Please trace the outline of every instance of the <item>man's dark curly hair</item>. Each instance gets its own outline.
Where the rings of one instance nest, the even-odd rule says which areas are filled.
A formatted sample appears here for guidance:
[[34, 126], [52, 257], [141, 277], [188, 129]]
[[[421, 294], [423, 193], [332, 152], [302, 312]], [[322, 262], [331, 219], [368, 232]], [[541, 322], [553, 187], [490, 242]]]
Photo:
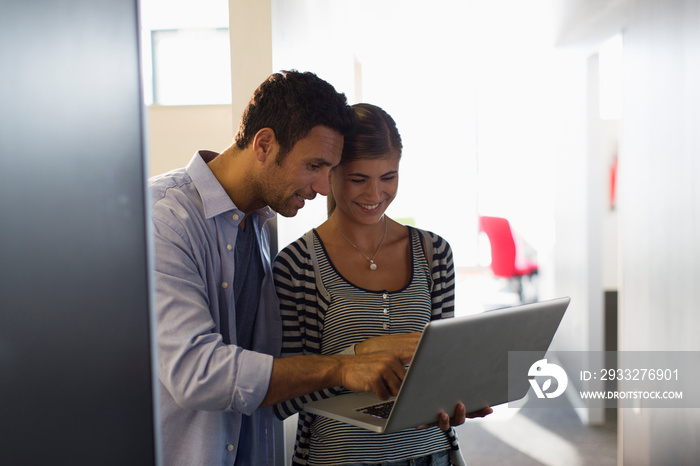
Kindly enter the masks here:
[[273, 74], [258, 87], [242, 116], [235, 139], [236, 148], [244, 149], [250, 145], [256, 133], [263, 128], [270, 128], [274, 131], [280, 147], [280, 155], [277, 160], [281, 163], [283, 158], [299, 140], [307, 136], [316, 125], [324, 125], [344, 135], [354, 130], [358, 120], [355, 112], [348, 104], [345, 95], [336, 91], [332, 85], [317, 77], [314, 73], [291, 70]]

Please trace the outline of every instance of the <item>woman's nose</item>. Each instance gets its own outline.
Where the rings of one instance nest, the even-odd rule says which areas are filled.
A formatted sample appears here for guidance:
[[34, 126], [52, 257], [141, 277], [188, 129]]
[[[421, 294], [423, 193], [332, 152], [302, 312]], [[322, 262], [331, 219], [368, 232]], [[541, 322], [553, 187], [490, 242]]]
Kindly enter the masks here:
[[366, 194], [369, 200], [375, 201], [380, 199], [381, 195], [381, 187], [379, 182], [367, 182], [366, 185], [366, 190], [365, 194]]

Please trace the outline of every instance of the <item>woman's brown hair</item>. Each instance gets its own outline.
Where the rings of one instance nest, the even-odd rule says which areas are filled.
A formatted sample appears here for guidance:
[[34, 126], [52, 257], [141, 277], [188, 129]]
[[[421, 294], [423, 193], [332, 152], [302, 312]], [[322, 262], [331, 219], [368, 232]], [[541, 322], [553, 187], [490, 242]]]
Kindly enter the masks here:
[[[354, 130], [345, 136], [340, 165], [357, 160], [377, 159], [397, 154], [401, 158], [402, 146], [402, 141], [394, 120], [388, 113], [378, 106], [365, 103], [360, 103], [352, 106], [358, 117], [359, 123]], [[327, 211], [329, 218], [335, 209], [336, 203], [331, 191], [327, 197]]]

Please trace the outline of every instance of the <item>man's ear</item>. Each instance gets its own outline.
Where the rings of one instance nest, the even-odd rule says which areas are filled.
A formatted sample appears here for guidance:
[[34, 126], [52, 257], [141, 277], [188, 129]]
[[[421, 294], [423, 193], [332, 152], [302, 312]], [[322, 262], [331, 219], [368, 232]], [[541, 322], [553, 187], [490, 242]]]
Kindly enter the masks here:
[[253, 140], [252, 147], [255, 153], [256, 157], [260, 162], [264, 162], [269, 158], [273, 158], [278, 149], [278, 145], [274, 131], [270, 128], [261, 128], [256, 134]]

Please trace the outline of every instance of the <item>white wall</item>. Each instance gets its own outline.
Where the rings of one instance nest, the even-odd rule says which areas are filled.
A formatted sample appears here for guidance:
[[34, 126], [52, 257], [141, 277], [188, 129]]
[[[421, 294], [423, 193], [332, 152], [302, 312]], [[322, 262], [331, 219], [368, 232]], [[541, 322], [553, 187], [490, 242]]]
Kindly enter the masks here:
[[[569, 152], [568, 164], [562, 164], [568, 186], [562, 184], [559, 191], [565, 208], [557, 210], [558, 285], [565, 285], [583, 294], [583, 309], [574, 307], [572, 315], [575, 325], [567, 325], [567, 336], [581, 343], [586, 341], [585, 322], [592, 315], [585, 311], [594, 307], [591, 282], [618, 284], [620, 292], [619, 349], [623, 351], [698, 351], [700, 344], [696, 336], [700, 323], [696, 305], [700, 296], [697, 284], [700, 256], [700, 190], [692, 184], [700, 175], [700, 137], [697, 130], [700, 122], [700, 2], [687, 0], [616, 0], [604, 4], [570, 0], [567, 18], [561, 25], [566, 46], [588, 50], [617, 32], [624, 31], [624, 116], [620, 129], [598, 124], [597, 130], [590, 119], [582, 125], [588, 133], [585, 139], [573, 138], [572, 143], [583, 143], [583, 150]], [[642, 465], [671, 464], [695, 464], [699, 456], [700, 414], [698, 409], [641, 409], [620, 410], [619, 464]], [[591, 160], [591, 153], [600, 155], [607, 150], [603, 142], [616, 131], [620, 131], [617, 219], [603, 214], [598, 182], [606, 160]], [[615, 248], [591, 237], [612, 221], [618, 224], [619, 275], [617, 279], [598, 276], [599, 249]], [[585, 73], [592, 73], [595, 63], [589, 59]], [[692, 378], [699, 383], [697, 374], [687, 374]], [[574, 334], [577, 325], [583, 329]]]
[[147, 116], [149, 160], [149, 176], [163, 173], [173, 169], [185, 166], [197, 150], [204, 149], [220, 152], [231, 144], [233, 137], [233, 127], [232, 110], [230, 105], [190, 106], [163, 106], [153, 105], [148, 107]]
[[[592, 50], [584, 53], [575, 52], [572, 58], [580, 57], [578, 103], [564, 112], [580, 125], [574, 136], [566, 140], [557, 163], [557, 241], [555, 249], [556, 261], [556, 295], [570, 295], [572, 302], [558, 333], [554, 346], [558, 351], [576, 351], [601, 352], [606, 350], [605, 308], [604, 303], [605, 291], [617, 291], [617, 211], [611, 210], [609, 172], [619, 138], [618, 121], [601, 121], [599, 109], [600, 85], [599, 56]], [[604, 408], [588, 409], [576, 409], [584, 423], [601, 424], [606, 421]], [[590, 390], [604, 389], [604, 383], [599, 380], [578, 383], [574, 380], [571, 388]], [[578, 397], [574, 396], [571, 401], [577, 406]], [[593, 365], [604, 364], [602, 358]]]
[[[622, 259], [620, 341], [622, 350], [699, 351], [700, 347], [697, 331], [700, 327], [700, 289], [697, 285], [700, 269], [700, 190], [696, 181], [700, 178], [700, 46], [700, 1], [639, 0], [635, 2], [634, 17], [625, 30], [625, 112], [620, 167], [620, 240]], [[700, 409], [643, 409], [622, 411], [622, 453], [625, 464], [644, 465], [667, 464], [696, 464], [700, 453]], [[698, 374], [687, 374], [698, 382]]]

